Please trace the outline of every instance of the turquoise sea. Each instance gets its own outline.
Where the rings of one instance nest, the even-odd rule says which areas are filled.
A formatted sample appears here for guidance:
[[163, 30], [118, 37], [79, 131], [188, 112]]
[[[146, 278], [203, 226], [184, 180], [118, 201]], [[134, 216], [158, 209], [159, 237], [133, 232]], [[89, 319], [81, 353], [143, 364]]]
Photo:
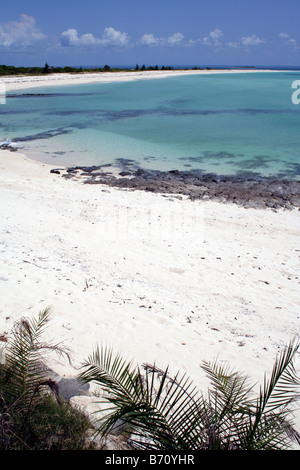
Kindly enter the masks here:
[[57, 166], [115, 164], [120, 166], [128, 164], [148, 169], [171, 170], [196, 170], [223, 175], [244, 175], [271, 176], [300, 179], [300, 106], [292, 103], [292, 83], [300, 78], [300, 71], [288, 71], [177, 76], [177, 77], [110, 83], [41, 87], [7, 93], [6, 104], [0, 106], [0, 141], [12, 141], [30, 157]]

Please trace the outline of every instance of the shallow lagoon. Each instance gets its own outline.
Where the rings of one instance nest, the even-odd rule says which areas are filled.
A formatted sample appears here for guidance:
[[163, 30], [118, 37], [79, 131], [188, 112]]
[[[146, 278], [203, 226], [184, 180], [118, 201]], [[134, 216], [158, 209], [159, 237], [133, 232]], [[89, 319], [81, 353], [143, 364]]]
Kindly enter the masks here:
[[114, 83], [89, 84], [35, 88], [33, 92], [27, 90], [8, 93], [5, 106], [0, 106], [0, 140], [14, 141], [28, 156], [57, 166], [114, 164], [164, 170], [178, 169], [183, 170], [195, 169], [225, 175], [247, 174], [252, 175], [300, 178], [300, 105], [292, 104], [292, 82], [300, 79], [300, 71], [271, 73], [242, 73], [189, 76]]

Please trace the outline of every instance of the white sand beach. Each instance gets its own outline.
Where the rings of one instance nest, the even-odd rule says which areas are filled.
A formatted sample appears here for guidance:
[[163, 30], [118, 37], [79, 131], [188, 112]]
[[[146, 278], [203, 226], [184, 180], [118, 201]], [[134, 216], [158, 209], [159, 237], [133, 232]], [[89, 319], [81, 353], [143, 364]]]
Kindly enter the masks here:
[[[171, 373], [186, 372], [201, 389], [205, 390], [208, 382], [200, 366], [203, 360], [212, 361], [217, 358], [249, 376], [250, 381], [262, 383], [264, 374], [271, 371], [276, 354], [299, 332], [299, 306], [300, 212], [296, 210], [257, 210], [209, 201], [194, 201], [181, 197], [118, 189], [102, 185], [88, 185], [50, 173], [51, 166], [31, 160], [18, 152], [0, 151], [1, 229], [1, 253], [0, 276], [1, 294], [0, 335], [8, 335], [15, 321], [24, 316], [34, 316], [49, 305], [52, 309], [52, 319], [46, 335], [70, 348], [72, 366], [62, 359], [52, 358], [51, 365], [56, 372], [67, 377], [77, 376], [77, 369], [98, 344], [108, 345], [139, 364], [155, 362], [159, 368], [169, 365]], [[7, 90], [48, 84], [48, 80], [31, 82], [14, 79], [5, 81]], [[296, 430], [300, 431], [300, 420], [298, 414]], [[64, 76], [54, 83], [64, 83]], [[299, 354], [295, 366], [300, 367]]]
[[230, 204], [222, 204], [209, 201], [194, 201], [144, 192], [123, 190], [97, 185], [87, 185], [52, 174], [48, 165], [33, 161], [16, 152], [0, 151], [1, 187], [1, 298], [0, 333], [6, 335], [21, 316], [33, 316], [49, 305], [52, 309], [52, 321], [48, 329], [48, 335], [70, 348], [73, 366], [64, 361], [55, 359], [52, 367], [60, 374], [70, 376], [78, 374], [76, 369], [98, 344], [109, 345], [140, 364], [150, 362], [164, 369], [169, 363], [171, 372], [184, 371], [201, 387], [206, 387], [206, 379], [200, 367], [202, 361], [218, 358], [245, 373], [254, 381], [262, 382], [264, 373], [269, 372], [277, 352], [299, 332], [299, 211], [279, 211], [247, 209]]
[[56, 85], [60, 86], [73, 84], [94, 83], [99, 83], [125, 81], [162, 78], [186, 75], [200, 75], [240, 73], [258, 73], [263, 72], [276, 73], [276, 70], [237, 69], [224, 70], [218, 69], [207, 70], [162, 70], [156, 71], [150, 70], [137, 72], [133, 71], [82, 73], [75, 74], [69, 73], [60, 73], [50, 74], [46, 76], [6, 76], [0, 77], [0, 84], [4, 84], [6, 92], [10, 91], [41, 86], [52, 86]]

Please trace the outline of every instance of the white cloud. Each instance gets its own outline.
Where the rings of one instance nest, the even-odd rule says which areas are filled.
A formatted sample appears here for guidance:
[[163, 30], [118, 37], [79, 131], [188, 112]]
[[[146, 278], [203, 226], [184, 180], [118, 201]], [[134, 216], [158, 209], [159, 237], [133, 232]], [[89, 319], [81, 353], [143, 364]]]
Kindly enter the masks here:
[[168, 37], [167, 40], [170, 45], [176, 45], [180, 43], [181, 43], [184, 38], [184, 35], [181, 33], [176, 33], [171, 36]]
[[295, 39], [291, 38], [284, 44], [289, 45], [293, 47], [298, 48], [297, 43], [297, 41]]
[[36, 26], [36, 22], [34, 18], [25, 14], [20, 14], [20, 20], [0, 25], [0, 46], [8, 47], [13, 46], [29, 46], [36, 42], [41, 40], [46, 37]]
[[94, 45], [99, 43], [99, 40], [92, 35], [94, 34], [89, 33], [85, 33], [87, 34], [83, 34], [80, 38], [80, 41], [81, 45], [86, 46]]
[[92, 46], [96, 45], [116, 47], [123, 47], [128, 45], [130, 41], [127, 33], [123, 33], [118, 31], [111, 27], [107, 27], [109, 28], [105, 28], [102, 38], [98, 38], [93, 35], [94, 34], [88, 33], [79, 36], [77, 30], [71, 28], [61, 34], [61, 45], [70, 47], [75, 46]]
[[240, 46], [239, 42], [235, 41], [231, 42], [229, 42], [228, 41], [227, 46], [234, 48], [238, 48]]
[[220, 29], [216, 29], [212, 31], [211, 31], [208, 36], [203, 38], [201, 42], [205, 45], [210, 46], [220, 46], [221, 44], [220, 39], [223, 35], [223, 33]]
[[293, 48], [298, 49], [297, 41], [288, 34], [286, 33], [281, 33], [280, 32], [279, 37], [287, 40], [284, 43], [284, 45], [289, 46]]
[[143, 35], [140, 39], [139, 43], [143, 45], [151, 46], [166, 45], [175, 46], [173, 45], [178, 45], [183, 41], [184, 37], [185, 36], [181, 33], [179, 32], [167, 37], [156, 37], [151, 33], [147, 33]]
[[111, 27], [107, 28], [105, 28], [103, 36], [101, 42], [102, 44], [110, 46], [127, 46], [129, 43], [129, 38], [127, 34], [128, 33], [122, 33], [118, 31]]
[[141, 37], [140, 42], [141, 44], [146, 45], [152, 46], [160, 44], [162, 42], [162, 38], [157, 38], [151, 33], [146, 33]]
[[68, 30], [63, 32], [61, 35], [61, 44], [64, 46], [76, 46], [80, 45], [80, 41], [81, 42], [76, 29], [68, 29]]
[[215, 31], [210, 32], [209, 36], [211, 37], [213, 41], [218, 41], [218, 40], [222, 35], [223, 37], [223, 34], [221, 30], [217, 29], [213, 30]]
[[228, 42], [227, 45], [228, 47], [237, 48], [243, 47], [247, 48], [250, 46], [257, 46], [266, 42], [265, 40], [260, 38], [254, 34], [252, 36], [244, 37], [239, 40]]
[[253, 35], [251, 36], [242, 38], [241, 40], [241, 44], [245, 46], [256, 46], [260, 44], [265, 43], [265, 40], [263, 39], [261, 39], [255, 35]]
[[186, 42], [186, 46], [192, 46], [198, 43], [199, 41], [200, 40], [190, 39]]

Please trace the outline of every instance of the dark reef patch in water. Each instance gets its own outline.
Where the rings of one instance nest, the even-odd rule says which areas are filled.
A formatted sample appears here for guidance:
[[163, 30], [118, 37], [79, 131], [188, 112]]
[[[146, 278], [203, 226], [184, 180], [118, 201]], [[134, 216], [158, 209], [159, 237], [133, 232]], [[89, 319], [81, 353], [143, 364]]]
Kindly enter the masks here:
[[65, 92], [61, 93], [57, 92], [59, 93], [28, 93], [12, 94], [8, 94], [7, 93], [6, 98], [42, 98], [47, 97], [51, 98], [55, 97], [82, 96], [107, 95], [107, 92], [77, 92], [79, 93], [73, 92]]
[[208, 109], [204, 110], [164, 110], [162, 113], [175, 116], [204, 116], [211, 115], [232, 114], [245, 114], [249, 115], [272, 114], [298, 114], [299, 112], [298, 110], [292, 109], [278, 110], [274, 109], [265, 109], [246, 108], [242, 109], [234, 109], [212, 110]]
[[237, 161], [233, 164], [238, 167], [244, 169], [252, 170], [253, 169], [267, 168], [269, 167], [269, 163], [275, 160], [271, 160], [269, 157], [261, 156], [257, 156], [252, 159], [243, 160], [238, 162]]
[[54, 137], [58, 135], [67, 134], [72, 133], [73, 131], [69, 129], [59, 128], [58, 129], [54, 129], [39, 133], [31, 135], [20, 137], [19, 137], [12, 139], [12, 142], [22, 142], [38, 140], [42, 139], [46, 139]]
[[189, 110], [174, 108], [156, 107], [158, 108], [144, 109], [126, 109], [119, 111], [109, 111], [101, 109], [83, 110], [73, 110], [71, 109], [57, 112], [55, 111], [47, 111], [47, 114], [52, 115], [61, 115], [65, 116], [72, 115], [84, 115], [88, 116], [92, 115], [107, 121], [116, 121], [126, 119], [131, 119], [149, 115], [168, 116], [178, 117], [193, 116], [195, 117], [200, 116], [218, 115], [227, 114], [245, 114], [249, 115], [268, 114], [296, 114], [300, 111], [292, 109], [281, 110], [263, 109], [253, 109], [249, 108], [241, 109], [233, 109], [213, 110], [209, 109], [199, 110]]
[[216, 160], [225, 159], [233, 159], [235, 158], [235, 154], [224, 151], [220, 152], [204, 151], [203, 154], [204, 158], [207, 159], [218, 159]]
[[28, 108], [24, 107], [20, 109], [9, 109], [9, 107], [2, 107], [1, 110], [1, 116], [4, 115], [12, 115], [29, 114], [31, 115], [35, 113], [39, 113], [42, 111], [38, 108], [30, 108], [30, 111]]

